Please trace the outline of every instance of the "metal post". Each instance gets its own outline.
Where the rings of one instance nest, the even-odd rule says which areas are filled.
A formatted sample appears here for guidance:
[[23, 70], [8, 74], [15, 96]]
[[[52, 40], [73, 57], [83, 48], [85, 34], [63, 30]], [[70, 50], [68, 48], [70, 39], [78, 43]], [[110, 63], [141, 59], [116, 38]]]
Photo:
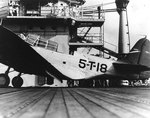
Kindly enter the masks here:
[[126, 17], [126, 8], [129, 2], [129, 0], [116, 0], [116, 2], [117, 10], [120, 16], [119, 27], [119, 35], [118, 50], [119, 54], [128, 53], [129, 51], [129, 47], [128, 49], [129, 44], [128, 40], [126, 36], [126, 32], [127, 34], [126, 29], [126, 21], [125, 23]]
[[101, 6], [98, 6], [97, 10], [98, 8], [98, 19], [100, 19], [101, 15], [100, 11], [101, 13]]

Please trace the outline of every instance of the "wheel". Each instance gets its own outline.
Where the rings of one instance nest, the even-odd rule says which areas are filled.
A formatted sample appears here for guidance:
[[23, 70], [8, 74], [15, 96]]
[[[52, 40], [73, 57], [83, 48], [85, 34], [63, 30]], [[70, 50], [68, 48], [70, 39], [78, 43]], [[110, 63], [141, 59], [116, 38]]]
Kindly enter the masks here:
[[0, 74], [0, 87], [8, 87], [9, 83], [10, 83], [10, 79], [8, 75], [6, 74]]
[[23, 79], [19, 76], [15, 76], [17, 77], [14, 77], [12, 81], [12, 85], [16, 88], [20, 88], [23, 84]]

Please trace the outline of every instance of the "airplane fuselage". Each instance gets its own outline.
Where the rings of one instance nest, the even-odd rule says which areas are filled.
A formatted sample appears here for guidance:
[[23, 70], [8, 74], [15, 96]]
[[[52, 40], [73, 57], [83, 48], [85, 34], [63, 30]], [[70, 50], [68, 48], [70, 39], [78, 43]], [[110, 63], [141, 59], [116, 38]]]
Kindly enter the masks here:
[[66, 76], [72, 79], [87, 79], [93, 77], [97, 75], [104, 74], [112, 65], [112, 64], [114, 61], [98, 57], [89, 55], [85, 55], [76, 53], [73, 55], [64, 54], [52, 51], [37, 47], [33, 47], [33, 49], [37, 52], [51, 64], [59, 71], [65, 75]]

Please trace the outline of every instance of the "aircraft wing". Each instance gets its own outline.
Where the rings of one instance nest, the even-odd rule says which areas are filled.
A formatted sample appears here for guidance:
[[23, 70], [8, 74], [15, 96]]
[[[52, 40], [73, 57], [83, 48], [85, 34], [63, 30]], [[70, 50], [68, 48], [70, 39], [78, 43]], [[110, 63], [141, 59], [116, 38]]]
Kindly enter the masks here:
[[44, 69], [46, 66], [47, 62], [37, 53], [30, 47], [27, 43], [20, 39], [20, 37], [19, 37], [12, 32], [1, 26], [0, 27], [0, 62], [4, 64], [14, 68], [16, 70], [20, 72], [32, 74], [35, 73], [36, 75], [36, 71], [41, 75], [45, 74]]
[[[46, 76], [55, 75], [55, 77], [60, 78], [62, 77], [62, 74], [48, 62], [41, 56], [31, 47], [24, 41], [18, 36], [12, 32], [2, 26], [0, 26], [0, 63], [2, 63], [8, 66], [13, 68], [17, 71], [23, 73], [29, 74], [33, 74], [42, 76]], [[58, 73], [57, 75], [55, 74]]]

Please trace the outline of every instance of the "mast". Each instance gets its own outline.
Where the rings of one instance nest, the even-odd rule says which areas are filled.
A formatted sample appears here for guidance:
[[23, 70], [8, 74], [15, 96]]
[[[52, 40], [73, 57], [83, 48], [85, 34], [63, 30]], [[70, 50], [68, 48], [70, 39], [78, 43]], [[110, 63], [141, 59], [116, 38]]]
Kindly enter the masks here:
[[129, 48], [128, 45], [129, 47], [129, 42], [126, 36], [127, 35], [126, 28], [126, 22], [127, 24], [126, 19], [126, 9], [129, 2], [129, 0], [116, 0], [115, 3], [116, 1], [117, 10], [120, 16], [119, 27], [119, 37], [118, 48], [118, 52], [119, 54], [128, 53], [129, 52]]

